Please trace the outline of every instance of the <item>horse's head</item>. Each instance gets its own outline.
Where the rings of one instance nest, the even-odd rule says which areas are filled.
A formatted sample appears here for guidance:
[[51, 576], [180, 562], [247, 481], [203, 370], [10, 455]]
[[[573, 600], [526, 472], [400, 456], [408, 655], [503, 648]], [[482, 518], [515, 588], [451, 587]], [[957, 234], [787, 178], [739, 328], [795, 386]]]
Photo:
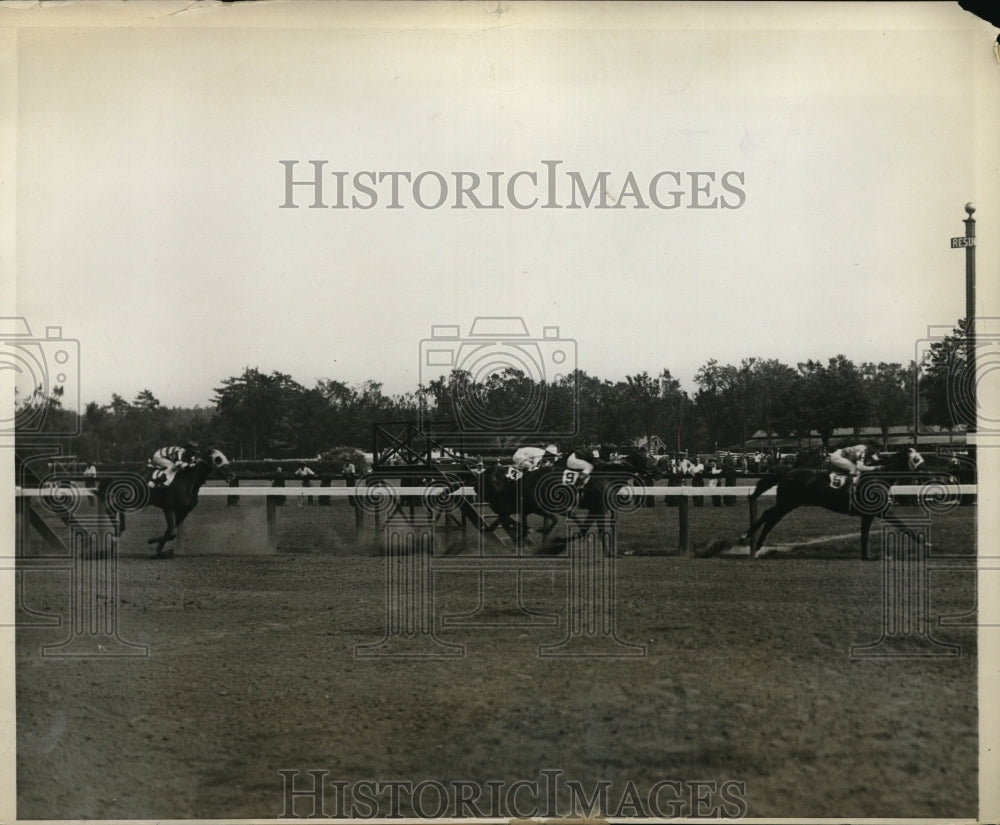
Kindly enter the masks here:
[[925, 461], [921, 454], [913, 447], [908, 447], [905, 452], [907, 464], [907, 469], [911, 471], [917, 471], [925, 462]]
[[499, 465], [486, 466], [482, 471], [474, 472], [478, 484], [485, 492], [494, 491], [503, 487], [503, 473], [504, 469]]
[[657, 460], [642, 449], [633, 447], [626, 452], [623, 458], [620, 459], [620, 463], [630, 469], [640, 477], [650, 477], [655, 478], [660, 475], [660, 466]]
[[211, 448], [204, 453], [203, 459], [208, 465], [211, 472], [221, 473], [227, 481], [234, 479], [235, 474], [230, 465], [228, 458], [219, 449]]
[[880, 452], [875, 463], [885, 469], [903, 472], [907, 471], [911, 472], [919, 470], [926, 461], [914, 447], [908, 447], [894, 452]]

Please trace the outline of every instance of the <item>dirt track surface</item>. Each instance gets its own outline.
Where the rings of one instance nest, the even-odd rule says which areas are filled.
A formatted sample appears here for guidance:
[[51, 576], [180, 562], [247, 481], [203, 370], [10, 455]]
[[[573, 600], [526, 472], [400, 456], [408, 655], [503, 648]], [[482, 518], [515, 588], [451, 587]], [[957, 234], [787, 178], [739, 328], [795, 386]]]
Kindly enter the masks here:
[[[41, 646], [65, 639], [66, 628], [19, 630], [17, 644], [18, 818], [274, 818], [284, 811], [283, 770], [328, 770], [327, 780], [535, 780], [548, 768], [588, 787], [607, 779], [615, 797], [630, 779], [643, 794], [659, 780], [740, 781], [748, 816], [975, 817], [977, 789], [976, 651], [974, 630], [935, 628], [936, 638], [963, 646], [955, 659], [851, 659], [849, 646], [878, 640], [881, 632], [881, 563], [847, 559], [748, 560], [626, 557], [617, 562], [618, 637], [647, 647], [646, 657], [619, 659], [539, 658], [538, 647], [565, 636], [565, 572], [526, 572], [524, 603], [559, 616], [556, 628], [438, 629], [439, 639], [466, 647], [460, 660], [356, 659], [354, 646], [377, 642], [385, 635], [384, 560], [376, 557], [279, 554], [271, 557], [181, 556], [169, 562], [121, 559], [119, 637], [150, 647], [146, 659], [58, 660], [40, 655]], [[475, 609], [478, 600], [476, 573], [435, 573], [435, 618]], [[935, 574], [930, 597], [934, 616], [974, 606], [974, 578], [966, 573]], [[64, 611], [70, 586], [68, 573], [27, 574], [25, 604], [37, 610]], [[486, 620], [515, 621], [515, 615], [487, 610]], [[296, 813], [310, 815], [310, 799], [298, 801]], [[336, 813], [333, 794], [326, 798], [327, 813]]]

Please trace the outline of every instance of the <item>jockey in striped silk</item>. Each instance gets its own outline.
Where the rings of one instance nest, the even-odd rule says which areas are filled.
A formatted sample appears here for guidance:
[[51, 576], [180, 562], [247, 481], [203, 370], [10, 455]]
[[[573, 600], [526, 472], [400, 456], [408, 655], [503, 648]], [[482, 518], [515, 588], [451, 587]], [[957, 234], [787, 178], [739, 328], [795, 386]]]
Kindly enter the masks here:
[[154, 468], [153, 478], [150, 483], [150, 487], [158, 484], [169, 485], [178, 471], [184, 467], [191, 466], [200, 458], [198, 445], [194, 442], [188, 442], [181, 446], [174, 446], [162, 447], [154, 453], [150, 461], [150, 466]]

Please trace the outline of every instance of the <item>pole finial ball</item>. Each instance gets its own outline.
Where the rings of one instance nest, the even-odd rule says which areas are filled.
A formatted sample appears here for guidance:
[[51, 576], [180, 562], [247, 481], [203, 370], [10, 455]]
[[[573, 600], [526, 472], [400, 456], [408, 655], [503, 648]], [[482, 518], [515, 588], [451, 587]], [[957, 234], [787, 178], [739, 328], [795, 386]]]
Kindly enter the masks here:
[[975, 211], [975, 208], [971, 202], [965, 204], [965, 210], [970, 217]]

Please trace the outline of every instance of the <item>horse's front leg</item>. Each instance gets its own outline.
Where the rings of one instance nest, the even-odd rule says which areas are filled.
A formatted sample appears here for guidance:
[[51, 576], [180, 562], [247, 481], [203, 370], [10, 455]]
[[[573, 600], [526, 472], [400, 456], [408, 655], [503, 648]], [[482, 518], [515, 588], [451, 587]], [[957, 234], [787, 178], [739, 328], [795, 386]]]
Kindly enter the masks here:
[[149, 544], [158, 544], [160, 548], [165, 543], [173, 538], [175, 534], [175, 529], [174, 516], [172, 511], [164, 509], [163, 511], [166, 525], [166, 529], [163, 535], [151, 538], [148, 541]]
[[528, 517], [526, 513], [520, 515], [520, 520], [518, 523], [518, 533], [517, 540], [519, 544], [523, 545], [532, 544], [531, 540], [529, 536], [530, 530], [530, 526], [528, 522]]
[[869, 560], [871, 557], [869, 544], [871, 527], [875, 517], [871, 515], [863, 515], [861, 521], [861, 556], [863, 560]]
[[527, 521], [527, 516], [519, 513], [516, 517], [510, 516], [504, 526], [509, 535], [514, 538], [515, 542], [523, 542], [527, 534], [529, 529]]
[[[171, 534], [171, 538], [176, 538], [176, 534], [177, 530], [191, 512], [192, 508], [188, 508], [171, 512], [171, 519], [173, 523], [173, 529], [169, 531]], [[166, 552], [167, 558], [172, 558], [174, 554], [174, 548], [172, 545]]]
[[168, 540], [166, 531], [161, 537], [154, 537], [148, 540], [148, 543], [155, 545], [154, 552], [154, 558], [163, 558], [164, 556], [163, 549]]
[[498, 514], [496, 519], [490, 524], [484, 522], [484, 528], [486, 532], [493, 533], [500, 527], [511, 537], [518, 541], [520, 540], [521, 529], [521, 523], [519, 519], [515, 518], [513, 514], [508, 513]]
[[165, 554], [163, 549], [167, 542], [173, 540], [176, 536], [176, 518], [173, 509], [164, 509], [164, 514], [166, 525], [166, 529], [164, 533], [161, 537], [150, 539], [149, 543], [156, 545], [155, 551], [156, 557], [162, 557], [166, 555], [172, 555], [172, 552]]
[[164, 511], [165, 518], [167, 526], [166, 532], [164, 535], [164, 541], [169, 541], [176, 538], [176, 531], [177, 521], [175, 511], [169, 509]]

